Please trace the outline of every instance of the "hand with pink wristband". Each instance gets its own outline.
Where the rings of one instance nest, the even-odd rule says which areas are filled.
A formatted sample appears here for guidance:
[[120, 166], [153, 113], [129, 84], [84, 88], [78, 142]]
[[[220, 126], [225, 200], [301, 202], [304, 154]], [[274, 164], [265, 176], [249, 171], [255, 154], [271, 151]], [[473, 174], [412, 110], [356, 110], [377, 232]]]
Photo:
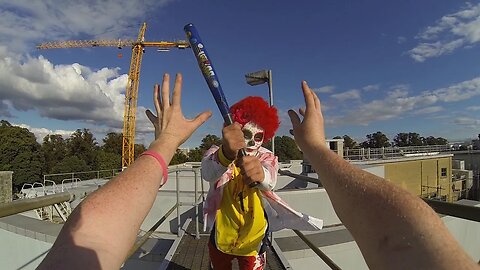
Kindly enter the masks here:
[[147, 108], [146, 115], [152, 123], [155, 129], [155, 141], [151, 143], [149, 149], [140, 156], [149, 156], [155, 158], [161, 166], [164, 175], [162, 185], [167, 181], [168, 171], [166, 166], [179, 146], [189, 138], [195, 130], [211, 116], [211, 111], [201, 113], [191, 120], [184, 117], [181, 108], [181, 98], [182, 78], [181, 74], [177, 74], [173, 92], [172, 99], [170, 102], [170, 86], [169, 75], [165, 74], [163, 80], [161, 90], [158, 84], [155, 85], [153, 98], [154, 104], [157, 113], [157, 117]]
[[161, 89], [157, 83], [154, 88], [154, 103], [157, 115], [155, 116], [149, 109], [145, 112], [155, 128], [155, 139], [150, 145], [148, 150], [124, 171], [82, 201], [75, 209], [62, 229], [51, 250], [37, 269], [62, 269], [66, 268], [109, 269], [119, 269], [127, 256], [136, 239], [137, 234], [143, 221], [150, 210], [157, 195], [158, 189], [166, 182], [168, 174], [167, 166], [178, 147], [190, 137], [194, 131], [211, 116], [211, 112], [205, 112], [201, 113], [191, 120], [184, 118], [181, 107], [181, 96], [182, 76], [177, 73], [171, 101], [170, 96], [169, 74], [164, 74]]

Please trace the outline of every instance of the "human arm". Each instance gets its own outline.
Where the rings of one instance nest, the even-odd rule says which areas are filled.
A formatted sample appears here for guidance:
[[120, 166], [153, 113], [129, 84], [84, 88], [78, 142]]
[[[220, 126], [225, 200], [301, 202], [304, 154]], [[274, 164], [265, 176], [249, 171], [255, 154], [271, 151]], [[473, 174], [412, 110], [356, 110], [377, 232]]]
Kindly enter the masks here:
[[[141, 224], [152, 206], [164, 175], [161, 167], [155, 158], [146, 155], [140, 157], [127, 169], [98, 190], [88, 196], [80, 205], [76, 207], [63, 227], [51, 250], [39, 267], [39, 269], [119, 269], [134, 243]], [[154, 102], [158, 117], [148, 111], [147, 115], [155, 127], [155, 140], [148, 149], [160, 154], [168, 164], [178, 147], [202, 124], [210, 117], [211, 112], [203, 112], [192, 120], [185, 119], [181, 110], [181, 92], [182, 78], [179, 73], [176, 77], [172, 100], [170, 103], [169, 76], [164, 74], [160, 97], [158, 84], [154, 88]]]
[[336, 213], [355, 239], [370, 269], [477, 269], [476, 265], [456, 241], [438, 216], [429, 206], [416, 196], [379, 177], [357, 168], [330, 150], [325, 144], [324, 123], [319, 99], [306, 83], [302, 81], [302, 88], [306, 105], [306, 110], [300, 110], [303, 120], [292, 110], [288, 111], [293, 127], [293, 132], [297, 143], [316, 171], [331, 200]]

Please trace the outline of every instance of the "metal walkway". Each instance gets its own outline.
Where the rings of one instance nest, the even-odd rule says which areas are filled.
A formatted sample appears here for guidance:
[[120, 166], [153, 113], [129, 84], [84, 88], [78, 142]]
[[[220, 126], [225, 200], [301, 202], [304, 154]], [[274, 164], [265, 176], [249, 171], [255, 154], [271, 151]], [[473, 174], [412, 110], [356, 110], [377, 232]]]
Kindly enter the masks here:
[[[191, 222], [181, 240], [174, 254], [172, 259], [167, 268], [169, 270], [183, 270], [187, 269], [198, 270], [209, 270], [209, 261], [208, 246], [209, 236], [206, 234], [200, 236], [200, 239], [195, 239], [195, 226], [194, 222]], [[267, 252], [267, 265], [266, 269], [276, 270], [279, 269], [285, 270], [285, 268], [276, 254], [271, 247], [268, 247]], [[239, 269], [235, 260], [234, 260], [232, 269]]]

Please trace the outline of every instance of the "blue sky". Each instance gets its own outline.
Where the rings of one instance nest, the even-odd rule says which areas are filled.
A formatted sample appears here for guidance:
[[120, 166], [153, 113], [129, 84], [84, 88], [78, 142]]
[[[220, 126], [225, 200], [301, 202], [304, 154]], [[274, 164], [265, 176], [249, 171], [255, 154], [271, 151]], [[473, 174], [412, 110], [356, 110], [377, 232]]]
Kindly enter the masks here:
[[[411, 1], [220, 1], [154, 0], [132, 1], [59, 1], [0, 1], [0, 118], [30, 128], [40, 139], [48, 133], [68, 134], [78, 128], [90, 128], [99, 142], [108, 131], [121, 132], [125, 89], [130, 60], [130, 49], [100, 48], [35, 50], [35, 45], [41, 42], [80, 39], [135, 39], [142, 22], [147, 22], [146, 41], [185, 39], [183, 26], [190, 22], [195, 24], [204, 41], [230, 105], [248, 95], [259, 95], [268, 100], [267, 84], [253, 87], [245, 84], [244, 73], [270, 68], [273, 73], [274, 102], [279, 110], [282, 123], [277, 135], [286, 135], [291, 125], [286, 113], [288, 109], [302, 107], [303, 101], [300, 89], [300, 81], [305, 79], [318, 94], [322, 102], [328, 137], [347, 134], [361, 143], [367, 134], [382, 131], [392, 140], [399, 132], [416, 132], [423, 136], [441, 136], [453, 141], [476, 137], [480, 132], [480, 60], [480, 2], [439, 0]], [[137, 126], [137, 141], [147, 145], [152, 139], [152, 129], [144, 113], [145, 108], [153, 108], [152, 97], [153, 83], [160, 82], [163, 73], [184, 73], [183, 104], [185, 114], [190, 117], [203, 110], [212, 110], [214, 115], [183, 147], [195, 147], [206, 134], [221, 134], [222, 120], [190, 49], [161, 52], [147, 47], [142, 64], [139, 92]]]

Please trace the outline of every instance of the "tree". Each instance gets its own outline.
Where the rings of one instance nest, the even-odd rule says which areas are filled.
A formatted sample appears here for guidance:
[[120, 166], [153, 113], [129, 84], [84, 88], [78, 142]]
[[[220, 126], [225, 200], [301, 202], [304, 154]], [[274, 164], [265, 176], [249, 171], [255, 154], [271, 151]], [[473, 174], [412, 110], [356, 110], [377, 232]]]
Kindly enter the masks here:
[[45, 173], [51, 173], [52, 169], [55, 165], [63, 160], [66, 156], [67, 149], [66, 148], [66, 143], [62, 136], [57, 134], [50, 134], [43, 137], [43, 142], [41, 147], [43, 156], [45, 161], [44, 170]]
[[91, 132], [87, 129], [77, 129], [70, 137], [67, 141], [67, 156], [76, 156], [80, 159], [84, 161], [89, 168], [89, 169], [94, 170], [98, 169], [96, 158], [96, 151], [98, 148], [96, 140]]
[[188, 161], [188, 156], [181, 151], [182, 150], [177, 149], [170, 162], [170, 166], [171, 165], [181, 164], [184, 163]]
[[53, 173], [61, 173], [80, 172], [88, 171], [91, 169], [90, 168], [86, 162], [82, 159], [77, 156], [71, 156], [67, 157], [59, 163], [54, 166], [52, 170]]
[[444, 145], [448, 144], [448, 140], [444, 138], [440, 137], [437, 138], [433, 136], [430, 136], [426, 138], [423, 138], [423, 145]]
[[344, 148], [347, 148], [352, 149], [357, 148], [359, 147], [356, 141], [351, 138], [350, 136], [346, 135], [343, 136], [344, 144]]
[[13, 171], [13, 184], [18, 186], [24, 183], [32, 183], [36, 181], [41, 181], [43, 172], [42, 167], [44, 161], [40, 145], [36, 140], [35, 135], [27, 129], [16, 126], [12, 126], [8, 121], [2, 120], [0, 124], [0, 170], [9, 171]]
[[191, 162], [200, 162], [202, 160], [204, 152], [205, 152], [204, 150], [198, 147], [196, 147], [196, 148], [189, 151], [188, 156], [188, 161]]
[[[278, 158], [278, 160], [282, 162], [286, 161], [293, 160], [303, 159], [303, 156], [296, 143], [294, 139], [288, 136], [276, 136], [275, 139], [275, 154]], [[265, 144], [266, 148], [271, 147], [271, 142]]]
[[378, 130], [376, 133], [369, 134], [366, 136], [367, 140], [361, 143], [361, 147], [366, 148], [373, 148], [390, 147], [391, 145], [387, 136]]
[[109, 152], [101, 151], [103, 150], [98, 150], [96, 155], [97, 167], [98, 170], [108, 170], [117, 169], [121, 168], [121, 154]]
[[134, 157], [135, 159], [142, 153], [146, 151], [146, 147], [142, 144], [135, 144], [134, 153]]
[[202, 140], [202, 142], [200, 146], [200, 148], [206, 151], [207, 150], [213, 145], [221, 146], [222, 141], [219, 137], [215, 135], [207, 134]]
[[111, 132], [107, 134], [106, 135], [104, 139], [103, 137], [103, 143], [104, 143], [101, 148], [104, 151], [108, 153], [114, 153], [119, 155], [123, 154], [122, 153], [123, 135], [120, 133]]
[[419, 146], [423, 145], [423, 139], [425, 139], [418, 134], [418, 133], [411, 132], [409, 133], [399, 133], [395, 136], [394, 141], [394, 146], [400, 147], [413, 146]]

